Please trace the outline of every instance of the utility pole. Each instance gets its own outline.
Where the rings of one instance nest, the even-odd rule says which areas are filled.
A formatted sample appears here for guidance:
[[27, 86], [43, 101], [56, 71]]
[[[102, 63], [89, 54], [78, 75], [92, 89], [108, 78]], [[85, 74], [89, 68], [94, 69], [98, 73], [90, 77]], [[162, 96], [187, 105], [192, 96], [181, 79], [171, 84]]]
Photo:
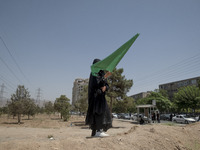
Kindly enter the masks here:
[[36, 102], [40, 107], [41, 99], [41, 89], [39, 88], [38, 87], [37, 92]]
[[3, 84], [1, 85], [0, 96], [0, 107], [4, 106], [3, 105], [3, 96], [5, 85]]

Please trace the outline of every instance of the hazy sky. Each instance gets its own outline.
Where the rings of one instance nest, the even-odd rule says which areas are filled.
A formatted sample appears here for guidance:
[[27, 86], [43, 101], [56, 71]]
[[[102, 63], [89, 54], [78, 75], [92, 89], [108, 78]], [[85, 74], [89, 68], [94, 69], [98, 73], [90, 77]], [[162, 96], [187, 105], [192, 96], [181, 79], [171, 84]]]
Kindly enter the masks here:
[[4, 97], [9, 99], [11, 94], [15, 92], [17, 85], [24, 85], [29, 91], [32, 98], [36, 98], [37, 94], [37, 89], [41, 88], [41, 98], [47, 100], [54, 100], [62, 94], [71, 99], [73, 83], [76, 78], [88, 78], [90, 73], [90, 67], [94, 58], [98, 58], [102, 59], [109, 55], [137, 33], [141, 34], [116, 68], [124, 68], [124, 74], [127, 79], [133, 79], [134, 84], [128, 95], [132, 95], [138, 93], [156, 89], [159, 84], [200, 76], [200, 0], [100, 0], [102, 1], [94, 0], [0, 0], [0, 85], [4, 84], [6, 86], [4, 90]]

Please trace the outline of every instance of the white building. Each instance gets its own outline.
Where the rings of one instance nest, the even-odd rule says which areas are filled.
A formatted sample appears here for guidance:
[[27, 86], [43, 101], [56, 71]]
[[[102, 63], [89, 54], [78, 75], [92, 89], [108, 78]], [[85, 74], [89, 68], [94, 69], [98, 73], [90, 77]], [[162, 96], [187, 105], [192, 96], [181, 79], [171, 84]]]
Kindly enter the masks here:
[[76, 79], [75, 80], [73, 85], [72, 94], [72, 105], [74, 105], [76, 101], [80, 99], [81, 97], [80, 93], [82, 92], [85, 85], [88, 85], [89, 79], [84, 79], [78, 78]]

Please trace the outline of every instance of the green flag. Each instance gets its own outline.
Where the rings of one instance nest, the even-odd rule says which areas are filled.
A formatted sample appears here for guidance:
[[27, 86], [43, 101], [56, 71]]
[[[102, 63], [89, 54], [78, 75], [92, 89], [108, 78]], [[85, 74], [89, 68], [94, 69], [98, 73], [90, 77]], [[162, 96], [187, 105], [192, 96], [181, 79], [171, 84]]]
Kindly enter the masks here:
[[99, 71], [101, 70], [105, 70], [110, 72], [114, 71], [113, 70], [117, 65], [126, 53], [137, 38], [139, 36], [138, 32], [137, 34], [124, 44], [110, 55], [104, 59], [96, 63], [91, 66], [91, 70], [93, 75], [96, 76]]

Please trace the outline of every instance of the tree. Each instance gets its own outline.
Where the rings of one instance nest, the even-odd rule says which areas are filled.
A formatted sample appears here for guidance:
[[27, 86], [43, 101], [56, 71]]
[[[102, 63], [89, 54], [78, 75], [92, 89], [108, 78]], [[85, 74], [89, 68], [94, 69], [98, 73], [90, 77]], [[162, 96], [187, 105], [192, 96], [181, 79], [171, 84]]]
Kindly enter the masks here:
[[113, 111], [117, 113], [132, 113], [136, 111], [136, 106], [133, 98], [131, 97], [125, 97], [123, 100], [119, 100], [114, 103], [113, 106]]
[[200, 79], [197, 80], [197, 85], [200, 90]]
[[123, 113], [127, 111], [126, 106], [126, 104], [122, 101], [124, 100], [119, 100], [121, 101], [117, 101], [115, 104], [114, 106], [113, 104], [113, 111], [117, 113]]
[[8, 107], [6, 106], [2, 107], [0, 107], [0, 116], [3, 114], [7, 114], [8, 112]]
[[70, 115], [69, 116], [70, 106], [69, 100], [70, 101], [65, 95], [61, 95], [60, 98], [56, 98], [54, 105], [54, 109], [60, 113], [61, 115], [61, 120], [63, 116], [65, 122], [66, 121], [67, 121]]
[[88, 102], [88, 85], [85, 85], [82, 92], [79, 94], [81, 94], [81, 98], [78, 100], [79, 106], [79, 111], [82, 113], [86, 114], [87, 110]]
[[34, 100], [29, 99], [25, 99], [24, 102], [24, 109], [23, 114], [24, 114], [28, 116], [28, 119], [30, 119], [30, 116], [34, 116], [36, 112], [36, 103], [35, 105]]
[[168, 99], [169, 97], [169, 96], [166, 90], [162, 89], [158, 89], [160, 90], [158, 91], [160, 94]]
[[131, 97], [126, 97], [124, 100], [124, 102], [126, 105], [127, 110], [125, 111], [128, 113], [132, 113], [136, 112], [136, 107], [135, 100]]
[[45, 111], [44, 107], [40, 107], [39, 105], [36, 105], [36, 113], [38, 114], [40, 114], [38, 113], [43, 114]]
[[79, 111], [82, 115], [83, 112], [84, 114], [87, 112], [88, 102], [88, 85], [86, 85], [83, 87], [83, 91], [81, 92], [80, 93], [80, 99], [77, 100], [74, 105], [73, 108], [75, 111]]
[[200, 106], [200, 96], [198, 97], [197, 98], [196, 96], [195, 101], [197, 101], [197, 106]]
[[26, 108], [25, 105], [25, 101], [29, 100], [30, 98], [30, 96], [28, 90], [26, 89], [25, 88], [23, 85], [19, 85], [16, 91], [16, 93], [11, 95], [11, 102], [8, 103], [8, 107], [9, 113], [13, 115], [17, 115], [18, 117], [18, 124], [22, 123], [21, 122], [21, 114], [23, 114], [24, 113]]
[[108, 98], [109, 96], [110, 102], [110, 110], [112, 113], [112, 109], [113, 101], [115, 101], [117, 99], [122, 99], [126, 97], [126, 93], [129, 91], [133, 84], [133, 80], [128, 80], [124, 77], [126, 76], [122, 76], [123, 70], [122, 68], [118, 69], [114, 69], [112, 74], [109, 78], [109, 80], [108, 78], [109, 89], [107, 93]]
[[80, 103], [77, 99], [77, 101], [75, 101], [72, 107], [72, 110], [76, 112], [79, 112], [80, 108]]
[[45, 105], [45, 112], [49, 115], [54, 112], [54, 107], [52, 102], [50, 101], [48, 102], [46, 102]]
[[155, 96], [153, 92], [151, 95], [152, 96], [149, 100], [149, 102], [152, 102], [152, 100], [156, 100], [156, 106], [160, 112], [170, 111], [168, 110], [170, 110], [172, 105], [171, 101], [167, 98], [158, 93], [155, 94]]
[[175, 103], [178, 107], [180, 109], [186, 109], [188, 111], [189, 108], [193, 109], [195, 113], [195, 108], [196, 110], [199, 106], [199, 98], [197, 97], [200, 97], [200, 92], [199, 88], [193, 85], [194, 86], [189, 86], [180, 88], [177, 93], [174, 94]]
[[0, 117], [3, 113], [3, 111], [1, 107], [0, 108]]
[[9, 101], [7, 102], [8, 110], [8, 114], [13, 116], [13, 120], [14, 118], [17, 114], [14, 101]]

